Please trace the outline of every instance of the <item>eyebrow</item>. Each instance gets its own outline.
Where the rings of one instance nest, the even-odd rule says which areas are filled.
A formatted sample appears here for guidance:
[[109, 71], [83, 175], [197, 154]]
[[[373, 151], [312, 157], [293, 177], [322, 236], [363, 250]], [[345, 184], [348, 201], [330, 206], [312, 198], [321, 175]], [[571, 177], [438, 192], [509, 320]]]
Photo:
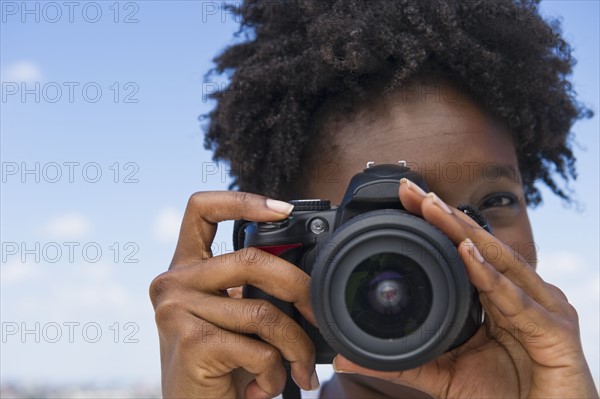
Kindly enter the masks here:
[[[507, 179], [518, 184], [522, 184], [522, 182], [519, 170], [512, 163], [503, 163], [471, 161], [454, 162], [450, 162], [444, 165], [438, 162], [434, 166], [423, 163], [412, 162], [408, 161], [407, 165], [410, 169], [420, 174], [424, 179], [433, 178], [434, 181], [443, 180], [451, 165], [454, 170], [459, 170], [458, 173], [463, 174], [466, 167], [468, 171], [464, 177], [471, 183], [480, 181], [495, 182], [501, 179]], [[451, 181], [457, 181], [454, 177]]]
[[476, 170], [481, 170], [481, 173], [477, 173], [477, 179], [481, 180], [482, 179], [492, 181], [496, 181], [502, 178], [506, 178], [516, 183], [521, 183], [520, 173], [516, 169], [513, 165], [509, 164], [487, 163], [483, 165], [483, 169], [476, 168]]

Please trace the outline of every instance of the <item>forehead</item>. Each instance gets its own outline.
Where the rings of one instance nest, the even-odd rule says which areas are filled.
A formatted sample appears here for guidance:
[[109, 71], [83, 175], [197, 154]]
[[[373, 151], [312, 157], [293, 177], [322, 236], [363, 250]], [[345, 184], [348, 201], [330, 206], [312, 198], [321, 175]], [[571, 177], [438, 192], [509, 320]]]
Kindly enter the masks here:
[[[442, 90], [450, 91], [442, 84], [438, 89], [429, 87], [417, 88], [420, 92], [397, 90], [357, 109], [352, 115], [332, 115], [324, 121], [313, 155], [313, 167], [317, 168], [316, 178], [309, 186], [312, 195], [318, 195], [320, 191], [327, 190], [330, 197], [338, 197], [343, 192], [350, 178], [365, 167], [367, 161], [378, 163], [395, 163], [402, 159], [423, 174], [432, 189], [443, 182], [444, 173], [471, 175], [476, 172], [506, 167], [518, 171], [516, 154], [509, 132], [490, 118], [471, 100], [455, 91], [453, 95], [444, 95]], [[328, 179], [328, 188], [322, 185]]]

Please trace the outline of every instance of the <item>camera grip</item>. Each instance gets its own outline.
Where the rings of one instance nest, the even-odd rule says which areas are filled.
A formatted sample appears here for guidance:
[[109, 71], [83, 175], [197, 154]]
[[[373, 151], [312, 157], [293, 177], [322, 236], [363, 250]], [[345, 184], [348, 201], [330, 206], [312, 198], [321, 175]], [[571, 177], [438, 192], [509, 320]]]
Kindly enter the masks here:
[[[316, 364], [331, 364], [336, 353], [326, 341], [317, 328], [308, 322], [295, 308], [291, 303], [283, 301], [267, 294], [263, 291], [251, 285], [246, 285], [243, 289], [243, 298], [263, 299], [266, 300], [279, 308], [283, 312], [291, 318], [296, 321], [314, 343], [316, 351]], [[290, 331], [284, 329], [285, 339], [289, 340], [293, 342], [298, 339], [294, 332]], [[253, 335], [254, 338], [261, 339], [257, 336]]]

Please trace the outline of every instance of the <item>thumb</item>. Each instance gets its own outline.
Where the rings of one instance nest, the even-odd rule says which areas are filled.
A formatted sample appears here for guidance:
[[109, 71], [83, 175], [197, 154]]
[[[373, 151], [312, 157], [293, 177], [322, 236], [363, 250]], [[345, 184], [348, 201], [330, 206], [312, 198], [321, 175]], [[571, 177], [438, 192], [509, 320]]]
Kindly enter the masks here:
[[414, 369], [397, 371], [379, 371], [363, 367], [338, 354], [333, 361], [333, 367], [336, 373], [343, 373], [358, 374], [376, 378], [419, 390], [434, 397], [439, 397], [441, 392], [445, 392], [449, 379], [445, 378], [448, 374], [447, 370], [441, 368], [436, 360]]

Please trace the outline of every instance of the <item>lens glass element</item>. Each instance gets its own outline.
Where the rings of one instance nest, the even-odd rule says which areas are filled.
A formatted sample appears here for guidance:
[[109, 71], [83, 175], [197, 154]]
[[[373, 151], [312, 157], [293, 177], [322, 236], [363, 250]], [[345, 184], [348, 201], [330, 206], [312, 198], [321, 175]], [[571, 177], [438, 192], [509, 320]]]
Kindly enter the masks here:
[[410, 258], [401, 254], [385, 252], [373, 255], [360, 262], [351, 274], [347, 282], [345, 293], [346, 307], [353, 321], [365, 332], [376, 337], [386, 339], [396, 339], [404, 337], [418, 329], [428, 316], [432, 302], [432, 289], [429, 279], [421, 266]]

